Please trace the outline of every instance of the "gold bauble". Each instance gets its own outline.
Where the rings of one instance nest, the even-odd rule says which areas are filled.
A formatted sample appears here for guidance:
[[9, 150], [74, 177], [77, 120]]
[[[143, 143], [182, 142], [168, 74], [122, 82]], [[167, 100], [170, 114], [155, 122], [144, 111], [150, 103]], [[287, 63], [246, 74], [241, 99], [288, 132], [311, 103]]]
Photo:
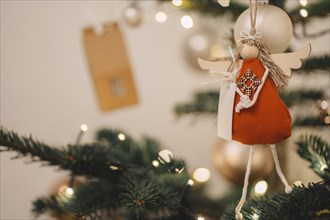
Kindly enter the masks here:
[[[249, 155], [249, 146], [241, 144], [235, 141], [229, 142], [219, 138], [216, 143], [213, 150], [212, 159], [213, 165], [220, 175], [224, 177], [231, 182], [237, 184], [241, 184], [243, 183]], [[273, 168], [274, 164], [271, 152], [269, 145], [253, 145], [254, 153], [252, 162], [251, 173], [249, 179], [250, 183], [257, 179], [264, 177], [270, 174]]]

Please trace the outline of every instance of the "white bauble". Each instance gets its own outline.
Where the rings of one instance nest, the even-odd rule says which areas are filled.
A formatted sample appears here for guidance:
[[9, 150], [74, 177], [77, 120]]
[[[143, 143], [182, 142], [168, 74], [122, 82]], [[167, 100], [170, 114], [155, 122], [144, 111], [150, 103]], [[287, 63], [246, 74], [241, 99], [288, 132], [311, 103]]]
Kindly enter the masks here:
[[[290, 19], [286, 12], [279, 8], [275, 6], [271, 5], [258, 5], [256, 23], [256, 28], [257, 32], [261, 32], [263, 36], [262, 39], [267, 44], [270, 49], [271, 53], [279, 53], [284, 51], [290, 44], [293, 33], [293, 27]], [[239, 16], [236, 22], [234, 30], [234, 35], [236, 42], [241, 38], [240, 33], [243, 30], [250, 31], [251, 27], [250, 20], [250, 9], [247, 9]]]
[[187, 61], [191, 66], [197, 70], [201, 70], [201, 69], [197, 62], [198, 58], [208, 59], [213, 58], [217, 58], [222, 57], [226, 55], [224, 50], [218, 42], [218, 35], [217, 30], [209, 27], [203, 27], [188, 35], [186, 39], [184, 39], [184, 55]]
[[138, 5], [133, 3], [134, 4], [131, 4], [127, 7], [124, 10], [123, 14], [124, 20], [126, 24], [132, 27], [135, 27], [141, 24], [144, 19], [144, 15], [143, 11]]

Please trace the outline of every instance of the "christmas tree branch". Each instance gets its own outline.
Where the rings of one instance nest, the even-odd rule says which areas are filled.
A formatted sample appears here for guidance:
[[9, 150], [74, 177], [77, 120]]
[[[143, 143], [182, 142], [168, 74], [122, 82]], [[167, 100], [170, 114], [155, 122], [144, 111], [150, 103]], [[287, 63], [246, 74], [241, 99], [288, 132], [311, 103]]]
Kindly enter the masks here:
[[[152, 138], [144, 137], [140, 143], [134, 141], [131, 137], [120, 130], [116, 129], [102, 129], [98, 131], [95, 143], [75, 146], [69, 144], [66, 148], [60, 149], [49, 146], [40, 142], [36, 141], [31, 137], [25, 137], [1, 127], [0, 130], [0, 145], [5, 147], [5, 149], [18, 152], [17, 158], [22, 157], [29, 157], [33, 158], [33, 162], [44, 161], [51, 165], [59, 166], [62, 169], [69, 170], [78, 175], [90, 175], [114, 180], [126, 170], [132, 168], [143, 168], [148, 169], [153, 168], [152, 161], [157, 160], [159, 149], [159, 143]], [[157, 172], [166, 173], [173, 168], [182, 169], [184, 162], [172, 158], [171, 163], [167, 163], [159, 168]]]
[[187, 114], [202, 115], [210, 115], [214, 116], [218, 113], [217, 112], [219, 97], [219, 92], [217, 91], [207, 91], [205, 92], [198, 92], [195, 94], [192, 102], [185, 103], [181, 104], [177, 104], [174, 109], [174, 113], [175, 112], [177, 116], [182, 116]]
[[[327, 219], [330, 215], [329, 213], [330, 209], [330, 186], [326, 183], [312, 183], [307, 186], [295, 186], [292, 193], [288, 194], [281, 192], [276, 194], [269, 200], [264, 197], [252, 199], [245, 202], [242, 212], [244, 219], [250, 220], [261, 219], [273, 220], [284, 219]], [[235, 220], [235, 204], [234, 204], [226, 209], [221, 219], [226, 220]]]
[[139, 218], [144, 219], [151, 219], [150, 216], [155, 216], [170, 217], [178, 215], [194, 215], [186, 208], [180, 202], [185, 199], [186, 194], [184, 190], [185, 189], [188, 176], [184, 173], [178, 174], [160, 174], [154, 171], [146, 171], [136, 169], [126, 173], [119, 178], [118, 183], [114, 183], [110, 181], [99, 179], [90, 179], [78, 187], [72, 196], [59, 194], [50, 196], [49, 198], [40, 198], [34, 201], [33, 213], [38, 216], [47, 212], [52, 212], [57, 215], [64, 216], [74, 216], [80, 219], [87, 216], [97, 216], [97, 213], [103, 213], [111, 214], [117, 212], [121, 212], [133, 219]]
[[330, 145], [324, 140], [317, 136], [313, 135], [302, 135], [296, 143], [298, 146], [297, 153], [303, 158], [307, 160], [312, 164], [310, 166], [318, 175], [329, 183], [330, 181]]
[[55, 148], [49, 146], [45, 144], [35, 140], [31, 136], [27, 137], [19, 136], [17, 133], [9, 131], [1, 126], [0, 131], [0, 145], [5, 147], [9, 150], [14, 150], [18, 152], [17, 158], [30, 155], [34, 160], [38, 160], [35, 157], [37, 157], [42, 161], [48, 161], [50, 165], [58, 165], [63, 164], [64, 161], [67, 161], [67, 153], [62, 150]]
[[47, 145], [35, 140], [31, 137], [27, 137], [21, 136], [14, 132], [1, 127], [0, 130], [0, 145], [5, 147], [5, 149], [17, 151], [18, 155], [16, 158], [23, 157], [32, 157], [34, 162], [43, 161], [50, 165], [55, 165], [62, 169], [71, 171], [75, 174], [84, 175], [101, 176], [107, 178], [115, 178], [120, 172], [120, 170], [113, 171], [108, 167], [111, 165], [121, 166], [123, 169], [128, 167], [128, 164], [123, 165], [121, 161], [113, 156], [108, 146], [101, 144], [90, 144], [75, 146], [69, 145], [65, 148], [61, 149]]
[[307, 101], [313, 101], [322, 99], [325, 95], [323, 91], [317, 90], [301, 90], [287, 91], [287, 90], [279, 94], [281, 98], [288, 107], [291, 107], [300, 103], [304, 103]]
[[62, 194], [51, 195], [50, 197], [45, 197], [36, 199], [33, 203], [33, 209], [32, 211], [35, 215], [37, 217], [42, 214], [49, 212], [53, 213], [54, 215], [67, 216], [74, 216], [80, 218], [84, 216], [95, 214], [100, 210], [108, 210], [106, 211], [115, 210], [118, 206], [118, 202], [117, 200], [119, 192], [117, 185], [105, 180], [91, 179], [81, 185], [76, 189], [74, 189], [74, 193], [72, 196], [64, 193]]
[[76, 146], [69, 145], [63, 149], [58, 149], [36, 141], [31, 137], [27, 138], [19, 135], [14, 132], [1, 128], [0, 133], [1, 140], [0, 144], [8, 150], [15, 150], [23, 157], [39, 157], [33, 161], [45, 161], [52, 165], [56, 165], [63, 169], [71, 170], [75, 174], [93, 177], [77, 188], [73, 196], [53, 195], [48, 198], [40, 198], [35, 201], [33, 212], [37, 216], [46, 212], [51, 212], [61, 216], [90, 216], [97, 217], [100, 210], [110, 211], [124, 209], [130, 216], [145, 218], [142, 216], [171, 216], [180, 215], [187, 216], [194, 215], [180, 202], [185, 200], [188, 176], [185, 170], [185, 162], [171, 158], [169, 162], [159, 158], [159, 143], [150, 138], [145, 138], [139, 143], [135, 142], [130, 136], [119, 130], [109, 129], [103, 129], [98, 132], [95, 143]]
[[308, 117], [298, 117], [294, 118], [293, 125], [295, 127], [325, 127], [329, 126], [329, 123], [326, 123], [324, 119], [320, 117], [310, 117], [306, 116]]
[[[194, 96], [193, 101], [187, 103], [179, 104], [175, 105], [174, 111], [177, 116], [181, 116], [189, 114], [192, 115], [210, 115], [214, 116], [218, 113], [218, 109], [219, 91], [204, 91], [202, 92], [197, 92]], [[304, 91], [298, 90], [296, 91], [287, 91], [280, 94], [281, 97], [288, 107], [301, 103], [303, 103], [310, 100], [310, 101], [319, 100], [325, 96], [324, 92], [319, 90], [314, 90]], [[308, 125], [324, 125], [323, 121], [317, 118], [316, 121], [314, 119], [312, 124]], [[299, 120], [296, 120], [301, 122], [301, 126], [304, 123]]]
[[37, 217], [42, 214], [49, 213], [54, 216], [59, 217], [59, 219], [65, 219], [69, 220], [70, 219], [74, 220], [75, 219], [75, 215], [64, 210], [62, 206], [60, 204], [57, 197], [53, 195], [49, 197], [39, 198], [33, 202], [33, 207], [32, 211], [35, 215]]
[[[311, 57], [305, 60], [304, 59], [303, 66], [296, 72], [303, 73], [315, 73], [312, 71], [319, 70], [324, 70], [329, 71], [330, 69], [330, 58], [328, 54], [327, 55], [317, 56]], [[329, 72], [326, 73], [329, 74]]]

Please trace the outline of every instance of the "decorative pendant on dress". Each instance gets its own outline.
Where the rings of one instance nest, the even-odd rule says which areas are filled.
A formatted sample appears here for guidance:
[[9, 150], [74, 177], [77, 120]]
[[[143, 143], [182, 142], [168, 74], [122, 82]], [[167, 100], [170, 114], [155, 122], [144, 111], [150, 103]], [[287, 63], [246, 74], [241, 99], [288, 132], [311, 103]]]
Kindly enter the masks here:
[[256, 75], [253, 73], [251, 69], [248, 69], [246, 73], [239, 79], [241, 80], [236, 82], [236, 83], [239, 89], [246, 95], [250, 97], [252, 93], [252, 91], [255, 91], [262, 82], [262, 80], [258, 79]]

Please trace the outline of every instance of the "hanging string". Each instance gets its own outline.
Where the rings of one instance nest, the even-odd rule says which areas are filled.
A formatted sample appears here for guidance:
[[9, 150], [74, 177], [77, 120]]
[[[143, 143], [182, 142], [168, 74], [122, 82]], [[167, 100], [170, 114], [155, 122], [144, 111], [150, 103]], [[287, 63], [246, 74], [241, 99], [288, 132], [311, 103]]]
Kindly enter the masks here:
[[[266, 44], [262, 41], [258, 41], [260, 53], [259, 58], [264, 65], [269, 69], [270, 75], [275, 84], [277, 88], [282, 88], [288, 85], [288, 83], [289, 77], [283, 73], [283, 71], [279, 66], [274, 63], [270, 56], [270, 51]], [[249, 0], [250, 14], [250, 21], [251, 27], [249, 35], [247, 31], [241, 31], [241, 33], [242, 37], [240, 41], [244, 41], [242, 42], [245, 43], [250, 40], [253, 41], [261, 39], [262, 35], [262, 33], [256, 31], [257, 9], [258, 11], [258, 0], [255, 0], [253, 5], [252, 0]]]
[[252, 0], [249, 0], [250, 14], [250, 21], [251, 27], [250, 34], [253, 35], [256, 33], [256, 24], [257, 14], [258, 0], [255, 0], [254, 8], [253, 5]]

